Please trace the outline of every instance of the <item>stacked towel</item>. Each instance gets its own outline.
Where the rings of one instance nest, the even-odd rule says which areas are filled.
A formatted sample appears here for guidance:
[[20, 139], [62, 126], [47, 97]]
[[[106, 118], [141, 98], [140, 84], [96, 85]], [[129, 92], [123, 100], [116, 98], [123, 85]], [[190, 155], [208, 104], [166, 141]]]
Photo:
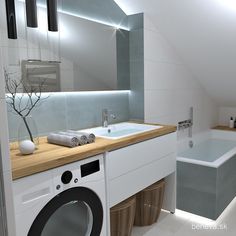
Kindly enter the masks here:
[[84, 145], [88, 143], [92, 143], [95, 142], [95, 135], [91, 133], [80, 132], [78, 131], [69, 130], [65, 132], [51, 133], [49, 134], [47, 138], [48, 142], [51, 143], [69, 147], [75, 147], [79, 145]]
[[51, 143], [60, 145], [70, 147], [74, 147], [78, 146], [79, 142], [78, 138], [76, 136], [72, 136], [66, 135], [55, 133], [50, 133], [47, 138], [48, 142]]
[[87, 143], [91, 143], [95, 142], [96, 136], [92, 133], [81, 132], [79, 131], [68, 130], [67, 132], [72, 134], [78, 137], [86, 137], [87, 141]]
[[69, 136], [76, 137], [78, 140], [78, 145], [84, 145], [88, 143], [88, 141], [86, 135], [83, 135], [67, 131], [65, 132], [59, 132], [59, 134], [61, 134]]

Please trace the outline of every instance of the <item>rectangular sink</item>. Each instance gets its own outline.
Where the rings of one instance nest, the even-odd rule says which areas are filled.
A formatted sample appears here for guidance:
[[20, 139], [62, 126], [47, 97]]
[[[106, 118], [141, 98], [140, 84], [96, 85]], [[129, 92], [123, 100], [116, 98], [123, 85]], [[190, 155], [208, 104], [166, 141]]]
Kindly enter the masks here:
[[138, 124], [132, 123], [125, 122], [121, 123], [110, 125], [107, 127], [99, 127], [88, 129], [83, 130], [83, 132], [89, 132], [94, 133], [97, 137], [101, 137], [111, 139], [117, 139], [124, 138], [129, 136], [138, 134], [149, 131], [162, 128], [162, 126], [158, 126], [143, 124]]

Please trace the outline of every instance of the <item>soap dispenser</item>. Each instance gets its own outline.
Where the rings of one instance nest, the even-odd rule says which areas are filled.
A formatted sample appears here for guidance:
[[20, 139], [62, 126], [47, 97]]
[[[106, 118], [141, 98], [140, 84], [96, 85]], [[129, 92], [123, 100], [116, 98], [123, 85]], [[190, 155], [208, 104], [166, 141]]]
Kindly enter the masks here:
[[234, 122], [233, 117], [231, 117], [229, 123], [229, 128], [235, 128], [235, 120]]

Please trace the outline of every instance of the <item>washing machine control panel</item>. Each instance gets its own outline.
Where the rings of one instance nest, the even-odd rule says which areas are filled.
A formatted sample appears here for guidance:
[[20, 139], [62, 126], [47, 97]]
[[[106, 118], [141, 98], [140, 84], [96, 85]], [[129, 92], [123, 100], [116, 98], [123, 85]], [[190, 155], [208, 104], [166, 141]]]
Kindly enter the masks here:
[[61, 179], [62, 183], [65, 184], [69, 184], [71, 181], [73, 177], [73, 175], [71, 171], [66, 171], [62, 174]]
[[96, 161], [92, 161], [88, 163], [81, 165], [80, 168], [81, 172], [81, 176], [82, 178], [88, 176], [97, 172], [100, 171], [100, 164], [99, 160], [94, 160]]
[[77, 187], [86, 183], [86, 182], [90, 182], [102, 180], [104, 179], [104, 168], [103, 157], [102, 155], [98, 155], [93, 157], [89, 158], [76, 162], [71, 163], [57, 168], [53, 169], [53, 176], [54, 189], [55, 189], [57, 193], [64, 191], [69, 188]]

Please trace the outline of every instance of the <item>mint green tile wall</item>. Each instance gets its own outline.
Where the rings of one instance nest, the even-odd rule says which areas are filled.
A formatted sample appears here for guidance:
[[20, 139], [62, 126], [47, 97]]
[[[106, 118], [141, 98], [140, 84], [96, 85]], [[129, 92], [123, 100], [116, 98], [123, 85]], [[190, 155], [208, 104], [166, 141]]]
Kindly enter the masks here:
[[[78, 1], [82, 4], [91, 4], [97, 9], [92, 9], [91, 12], [87, 12], [88, 16], [93, 16], [93, 11], [98, 10], [97, 16], [100, 15], [101, 19], [109, 18], [108, 14], [102, 16], [102, 9], [105, 10], [99, 4], [108, 2], [116, 12], [112, 17], [114, 16], [114, 22], [117, 23], [124, 17], [129, 20], [129, 26], [131, 30], [130, 37], [129, 53], [130, 55], [130, 73], [131, 81], [130, 79], [131, 93], [106, 93], [104, 94], [100, 92], [83, 93], [57, 93], [52, 96], [39, 107], [36, 108], [32, 113], [37, 125], [39, 135], [46, 135], [50, 132], [69, 129], [78, 129], [97, 126], [101, 125], [101, 111], [104, 107], [110, 109], [118, 117], [114, 122], [119, 122], [126, 121], [130, 119], [138, 119], [143, 120], [144, 116], [144, 81], [143, 36], [143, 14], [138, 14], [130, 16], [127, 18], [123, 12], [114, 5], [114, 2], [109, 0], [101, 1], [98, 5], [94, 4], [95, 1], [87, 1]], [[16, 140], [18, 135], [18, 126], [21, 118], [9, 112], [8, 113], [10, 140]]]
[[[51, 132], [69, 129], [80, 129], [89, 127], [100, 126], [101, 124], [101, 112], [103, 108], [106, 108], [116, 115], [116, 120], [111, 120], [111, 122], [120, 122], [129, 120], [129, 92], [119, 92], [108, 93], [96, 92], [82, 92], [80, 93], [56, 93], [52, 95], [40, 106], [33, 110], [32, 115], [36, 123], [38, 130], [40, 136], [46, 135]], [[21, 120], [19, 116], [12, 113], [8, 106], [8, 116], [9, 126], [10, 140], [17, 140], [18, 136], [18, 127]]]
[[119, 90], [123, 90], [130, 89], [130, 66], [129, 43], [129, 31], [120, 29], [116, 31], [116, 42], [117, 46], [116, 46], [117, 66], [117, 87]]
[[130, 32], [130, 45], [129, 50], [130, 56], [130, 87], [131, 91], [130, 98], [130, 119], [144, 120], [144, 31], [143, 24], [144, 26], [143, 14], [141, 13], [139, 14], [132, 15], [128, 17]]

